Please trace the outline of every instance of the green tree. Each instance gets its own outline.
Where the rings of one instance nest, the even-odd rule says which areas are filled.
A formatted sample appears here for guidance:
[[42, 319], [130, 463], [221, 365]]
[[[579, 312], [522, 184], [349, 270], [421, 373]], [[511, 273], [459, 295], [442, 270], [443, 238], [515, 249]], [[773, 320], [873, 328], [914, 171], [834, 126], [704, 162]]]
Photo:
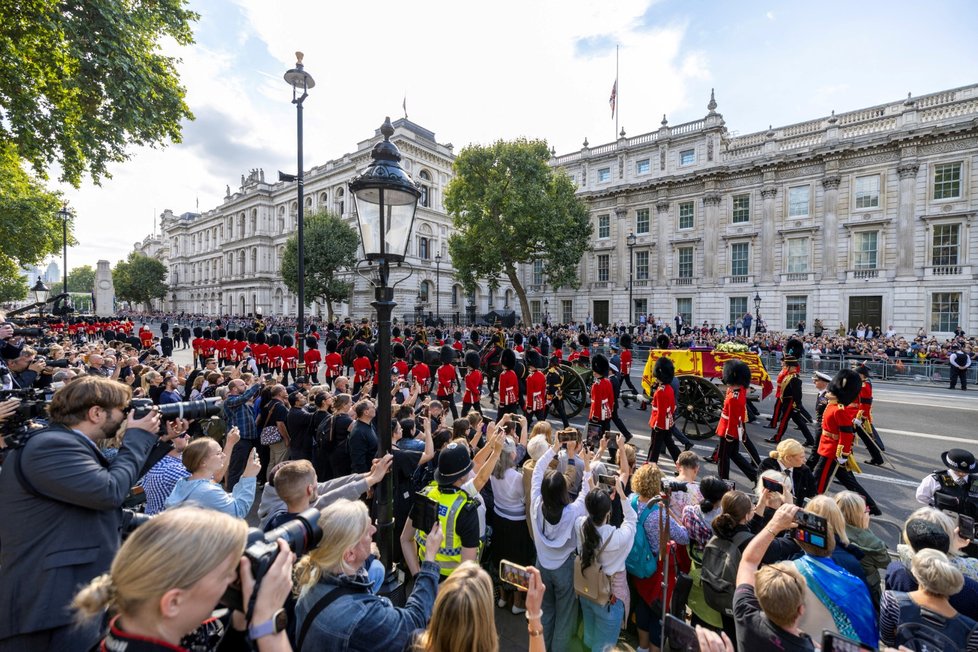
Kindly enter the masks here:
[[[68, 275], [68, 292], [89, 293], [94, 292], [96, 270], [88, 264], [71, 269]], [[62, 282], [53, 283], [50, 289], [52, 295], [60, 294], [62, 291]]]
[[[318, 299], [326, 305], [329, 321], [333, 320], [333, 302], [346, 302], [352, 293], [352, 284], [342, 279], [342, 273], [352, 268], [356, 261], [356, 252], [359, 245], [359, 237], [357, 231], [336, 215], [328, 212], [320, 212], [304, 217], [304, 249], [305, 295], [307, 304]], [[298, 294], [298, 277], [297, 234], [287, 240], [281, 265], [283, 279], [290, 292]]]
[[132, 251], [125, 261], [119, 261], [112, 270], [113, 282], [116, 298], [122, 301], [126, 301], [129, 305], [141, 303], [148, 305], [151, 300], [164, 298], [168, 287], [164, 283], [167, 273], [167, 268], [158, 260]]
[[588, 247], [592, 230], [586, 205], [576, 197], [574, 182], [562, 171], [553, 169], [549, 164], [551, 153], [545, 141], [520, 139], [515, 141], [499, 141], [489, 146], [474, 145], [464, 148], [454, 162], [454, 176], [445, 194], [445, 206], [453, 218], [455, 231], [449, 239], [449, 251], [458, 277], [467, 291], [472, 291], [480, 278], [487, 279], [491, 288], [498, 287], [500, 276], [508, 279], [519, 299], [523, 318], [528, 319], [531, 314], [525, 291], [517, 273], [518, 265], [542, 260], [544, 276], [553, 287], [579, 287], [577, 265]]
[[[24, 171], [14, 145], [0, 143], [0, 249], [0, 299], [5, 301], [23, 299], [27, 293], [27, 287], [20, 270], [41, 263], [48, 255], [60, 253], [62, 246], [62, 223], [58, 213], [61, 203], [60, 197], [55, 193], [46, 190], [40, 180]], [[4, 123], [0, 119], [0, 131]], [[69, 231], [69, 243], [73, 242]]]
[[184, 100], [185, 89], [180, 86], [175, 65], [179, 60], [161, 54], [159, 43], [168, 38], [183, 46], [193, 42], [191, 24], [199, 15], [186, 9], [187, 0], [154, 0], [150, 3], [131, 0], [23, 0], [0, 3], [0, 144], [16, 144], [20, 155], [42, 176], [54, 162], [60, 166], [62, 180], [78, 186], [85, 171], [96, 181], [108, 175], [107, 164], [127, 160], [126, 148], [131, 145], [160, 145], [168, 141], [180, 142], [181, 121], [193, 117]]

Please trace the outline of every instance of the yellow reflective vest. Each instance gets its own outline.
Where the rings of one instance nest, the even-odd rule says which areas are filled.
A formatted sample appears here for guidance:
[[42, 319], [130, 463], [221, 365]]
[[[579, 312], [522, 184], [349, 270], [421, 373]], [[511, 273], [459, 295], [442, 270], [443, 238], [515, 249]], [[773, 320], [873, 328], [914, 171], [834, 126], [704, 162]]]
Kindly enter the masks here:
[[[462, 488], [449, 492], [442, 492], [436, 484], [433, 484], [419, 492], [439, 504], [438, 517], [443, 536], [442, 542], [436, 555], [435, 562], [439, 564], [441, 575], [446, 576], [450, 575], [462, 561], [462, 544], [460, 536], [456, 533], [456, 526], [458, 518], [467, 504], [472, 504], [471, 510], [476, 508], [476, 502]], [[420, 560], [424, 560], [425, 556], [427, 532], [415, 529], [415, 540], [418, 546]], [[481, 555], [482, 544], [480, 539], [479, 549]]]

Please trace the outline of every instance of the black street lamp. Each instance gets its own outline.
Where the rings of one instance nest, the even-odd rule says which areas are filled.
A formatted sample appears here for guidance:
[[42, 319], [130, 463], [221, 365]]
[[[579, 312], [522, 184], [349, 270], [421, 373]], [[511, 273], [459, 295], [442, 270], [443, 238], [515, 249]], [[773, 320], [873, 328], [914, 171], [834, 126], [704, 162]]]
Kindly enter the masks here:
[[[394, 131], [388, 116], [380, 130], [385, 138], [372, 149], [372, 161], [362, 172], [349, 182], [349, 188], [354, 196], [361, 242], [365, 258], [371, 264], [378, 263], [377, 277], [371, 281], [375, 288], [375, 301], [371, 304], [377, 312], [378, 326], [377, 426], [382, 452], [389, 453], [392, 448], [391, 409], [391, 316], [395, 305], [393, 287], [388, 286], [390, 264], [404, 262], [421, 190], [400, 165], [401, 155], [395, 144], [389, 141]], [[396, 584], [393, 565], [395, 540], [393, 506], [393, 474], [389, 471], [381, 484], [375, 500], [380, 554], [387, 576], [386, 586], [388, 594]]]
[[[68, 293], [67, 280], [68, 276], [67, 257], [67, 230], [68, 224], [71, 214], [67, 208], [67, 204], [63, 204], [62, 208], [58, 213], [62, 220], [63, 224], [63, 282], [62, 293]], [[65, 303], [66, 306], [70, 305], [70, 301]]]
[[35, 301], [38, 305], [39, 317], [43, 317], [44, 304], [47, 300], [49, 292], [49, 288], [44, 284], [42, 279], [38, 276], [36, 283], [30, 290], [33, 295]]
[[414, 309], [415, 313], [415, 324], [417, 325], [422, 322], [423, 303], [423, 298], [420, 289], [416, 297], [416, 301]]
[[436, 302], [435, 321], [437, 325], [440, 318], [440, 265], [442, 257], [439, 251], [434, 257], [436, 265]]
[[307, 91], [316, 85], [312, 76], [303, 69], [303, 52], [296, 52], [296, 66], [284, 73], [284, 79], [293, 89], [292, 103], [296, 105], [297, 115], [297, 175], [289, 175], [279, 172], [279, 181], [297, 181], [297, 259], [298, 293], [297, 339], [296, 343], [300, 368], [304, 368], [305, 298], [304, 265], [304, 187], [303, 156], [303, 103], [308, 95]]
[[626, 242], [629, 252], [629, 280], [628, 284], [629, 296], [629, 325], [634, 324], [634, 314], [633, 289], [633, 249], [636, 243], [637, 239], [634, 233], [630, 231], [626, 238]]
[[755, 291], [755, 295], [753, 299], [754, 306], [755, 310], [755, 334], [759, 332], [760, 324], [760, 315], [759, 310], [761, 302], [762, 301], [759, 292]]
[[549, 300], [545, 298], [544, 303], [544, 308], [543, 325], [545, 326], [549, 325]]

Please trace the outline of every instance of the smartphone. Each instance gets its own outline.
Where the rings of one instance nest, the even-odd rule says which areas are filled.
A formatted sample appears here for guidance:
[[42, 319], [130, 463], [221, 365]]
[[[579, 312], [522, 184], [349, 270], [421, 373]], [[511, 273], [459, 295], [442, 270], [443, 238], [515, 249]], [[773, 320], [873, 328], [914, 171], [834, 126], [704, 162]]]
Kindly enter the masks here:
[[560, 443], [575, 442], [577, 441], [577, 435], [576, 431], [569, 431], [565, 432], [560, 432], [558, 438]]
[[959, 536], [964, 539], [973, 540], [975, 537], [975, 518], [962, 514], [958, 514], [958, 522]]
[[664, 621], [665, 631], [665, 637], [669, 642], [671, 649], [684, 652], [699, 652], [700, 649], [695, 629], [687, 623], [671, 614], [667, 614]]
[[431, 531], [438, 519], [438, 503], [422, 494], [416, 494], [410, 515], [414, 527], [418, 530], [427, 533]]
[[823, 630], [822, 639], [822, 652], [876, 652], [877, 648], [863, 644], [859, 641], [848, 638], [828, 630]]
[[820, 548], [827, 548], [827, 522], [825, 518], [806, 511], [800, 511], [796, 513], [795, 519], [798, 525], [794, 532], [794, 538], [798, 540]]
[[586, 443], [591, 450], [596, 450], [599, 446], [604, 433], [601, 424], [597, 423], [591, 423], [589, 422], [587, 426], [587, 432]]
[[775, 493], [779, 494], [783, 493], [784, 489], [782, 484], [769, 478], [765, 477], [761, 479], [763, 488]]
[[736, 482], [732, 480], [727, 480], [723, 481], [725, 482], [727, 486], [729, 491], [735, 491], [736, 489]]
[[609, 490], [614, 490], [616, 486], [617, 476], [613, 475], [598, 474], [598, 483], [601, 485], [607, 486]]
[[499, 570], [499, 576], [501, 580], [518, 588], [524, 590], [528, 590], [530, 574], [524, 566], [515, 564], [504, 559], [500, 561]]

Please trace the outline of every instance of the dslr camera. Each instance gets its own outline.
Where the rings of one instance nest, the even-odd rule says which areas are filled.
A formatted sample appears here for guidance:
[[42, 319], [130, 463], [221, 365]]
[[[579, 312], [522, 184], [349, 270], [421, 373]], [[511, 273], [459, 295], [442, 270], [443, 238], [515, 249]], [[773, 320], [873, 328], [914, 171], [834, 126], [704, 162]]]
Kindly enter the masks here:
[[217, 415], [221, 412], [223, 401], [219, 398], [213, 397], [199, 400], [165, 404], [157, 406], [148, 398], [132, 398], [126, 410], [132, 413], [135, 419], [141, 419], [157, 408], [162, 420], [171, 420], [180, 419], [195, 420], [202, 419]]

